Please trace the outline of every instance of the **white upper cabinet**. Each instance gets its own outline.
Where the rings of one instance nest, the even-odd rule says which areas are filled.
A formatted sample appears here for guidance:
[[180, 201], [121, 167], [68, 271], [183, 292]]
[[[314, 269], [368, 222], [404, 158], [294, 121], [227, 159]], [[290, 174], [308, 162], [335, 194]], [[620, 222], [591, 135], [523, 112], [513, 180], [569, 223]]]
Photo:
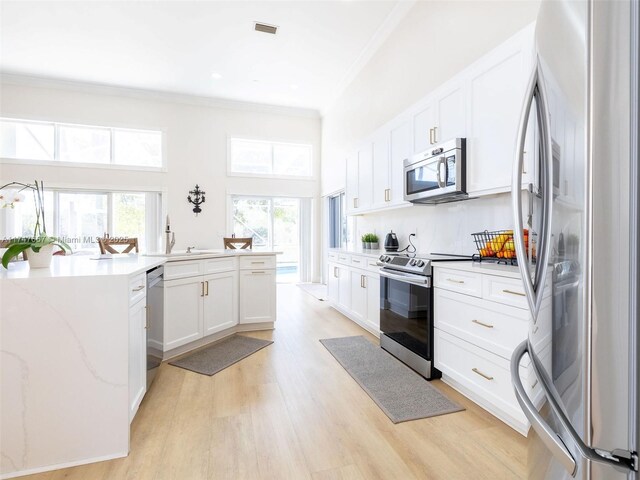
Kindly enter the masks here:
[[372, 173], [373, 177], [373, 197], [372, 208], [385, 207], [391, 200], [391, 187], [390, 176], [391, 170], [389, 160], [389, 141], [390, 133], [387, 128], [383, 128], [374, 134], [372, 142], [372, 152], [373, 158], [372, 163], [373, 169]]
[[346, 189], [345, 193], [346, 199], [346, 210], [347, 214], [353, 214], [357, 213], [356, 207], [358, 199], [358, 185], [359, 181], [358, 172], [358, 155], [356, 150], [348, 156], [346, 160]]
[[409, 116], [404, 116], [392, 121], [390, 129], [390, 191], [389, 195], [391, 204], [395, 205], [409, 203], [404, 201], [404, 160], [410, 158], [412, 151], [412, 143], [413, 139], [412, 132], [412, 125]]
[[533, 37], [533, 29], [527, 29], [494, 50], [480, 61], [471, 69], [469, 77], [469, 100], [468, 105], [469, 131], [467, 137], [467, 189], [470, 195], [490, 194], [510, 191], [517, 132], [527, 82], [532, 69]]
[[435, 119], [436, 118], [434, 105], [431, 96], [419, 104], [413, 116], [413, 153], [419, 153], [425, 150], [434, 143], [433, 137], [434, 133]]
[[[456, 138], [467, 138], [467, 191], [473, 197], [510, 191], [518, 125], [526, 87], [534, 62], [534, 26], [530, 25], [481, 58], [377, 131], [348, 158], [346, 186], [347, 214], [358, 214], [406, 204], [403, 199], [404, 185], [403, 163], [405, 159], [429, 149], [433, 145]], [[531, 119], [524, 148], [523, 189], [529, 183], [535, 183], [538, 174], [535, 169], [536, 144], [534, 118]], [[564, 139], [566, 132], [558, 132], [557, 112], [551, 108], [552, 133], [556, 139]], [[571, 152], [570, 146], [562, 146], [563, 151]], [[565, 196], [570, 197], [576, 194], [568, 191]], [[560, 173], [566, 177], [570, 171]]]

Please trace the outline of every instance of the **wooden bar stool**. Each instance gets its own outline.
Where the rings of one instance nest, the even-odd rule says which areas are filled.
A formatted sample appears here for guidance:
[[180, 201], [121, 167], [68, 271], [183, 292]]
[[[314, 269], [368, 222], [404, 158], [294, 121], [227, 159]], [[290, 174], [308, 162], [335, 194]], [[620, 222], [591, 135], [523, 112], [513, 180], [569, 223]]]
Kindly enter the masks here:
[[[112, 254], [126, 254], [131, 253], [135, 248], [135, 253], [139, 253], [138, 241], [138, 237], [126, 238], [111, 238], [106, 234], [104, 238], [97, 238], [101, 254], [111, 253]], [[126, 246], [123, 250], [119, 251], [112, 247], [115, 246]]]
[[253, 237], [237, 237], [233, 236], [231, 237], [224, 237], [224, 249], [238, 249], [238, 245], [240, 249], [252, 249], [252, 245]]

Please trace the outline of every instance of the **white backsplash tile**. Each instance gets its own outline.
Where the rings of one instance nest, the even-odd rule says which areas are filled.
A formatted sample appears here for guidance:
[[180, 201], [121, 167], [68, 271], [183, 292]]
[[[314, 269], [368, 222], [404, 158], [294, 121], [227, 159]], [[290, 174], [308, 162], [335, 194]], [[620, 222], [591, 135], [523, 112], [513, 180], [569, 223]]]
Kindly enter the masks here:
[[418, 205], [365, 215], [356, 217], [355, 230], [355, 244], [364, 233], [376, 233], [380, 238], [380, 245], [382, 249], [385, 236], [391, 229], [397, 234], [401, 248], [407, 246], [410, 233], [416, 233], [413, 242], [419, 253], [441, 253], [472, 254], [477, 252], [471, 234], [486, 230], [513, 229], [513, 219], [510, 194], [502, 194], [487, 197], [441, 205]]

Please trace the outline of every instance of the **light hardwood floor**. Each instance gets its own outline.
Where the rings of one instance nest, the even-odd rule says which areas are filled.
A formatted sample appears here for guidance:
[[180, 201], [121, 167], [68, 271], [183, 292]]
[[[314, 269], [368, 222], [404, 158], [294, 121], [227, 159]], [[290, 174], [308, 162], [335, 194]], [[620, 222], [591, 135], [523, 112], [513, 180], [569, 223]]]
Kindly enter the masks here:
[[163, 364], [132, 425], [131, 454], [126, 458], [55, 471], [23, 478], [46, 480], [174, 479], [178, 480], [221, 479], [365, 480], [374, 479], [507, 479], [524, 478], [526, 455], [526, 439], [439, 380], [432, 384], [467, 409], [462, 412], [394, 425], [321, 344], [318, 339], [361, 334], [375, 342], [375, 338], [322, 302], [293, 285], [278, 285], [278, 318], [276, 331], [251, 333], [247, 335], [274, 340], [274, 344], [211, 377]]

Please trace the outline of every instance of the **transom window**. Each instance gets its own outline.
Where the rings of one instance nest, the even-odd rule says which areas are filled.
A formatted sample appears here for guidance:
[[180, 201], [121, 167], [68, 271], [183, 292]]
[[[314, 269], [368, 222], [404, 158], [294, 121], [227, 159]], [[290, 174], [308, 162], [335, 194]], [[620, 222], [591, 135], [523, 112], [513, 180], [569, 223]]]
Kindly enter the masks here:
[[275, 142], [235, 138], [230, 138], [229, 143], [229, 167], [230, 173], [264, 176], [277, 176], [310, 177], [312, 173], [312, 144], [302, 144]]
[[58, 162], [64, 164], [116, 165], [126, 166], [160, 168], [163, 166], [162, 145], [162, 131], [142, 130], [33, 121], [0, 118], [0, 157], [5, 159]]

